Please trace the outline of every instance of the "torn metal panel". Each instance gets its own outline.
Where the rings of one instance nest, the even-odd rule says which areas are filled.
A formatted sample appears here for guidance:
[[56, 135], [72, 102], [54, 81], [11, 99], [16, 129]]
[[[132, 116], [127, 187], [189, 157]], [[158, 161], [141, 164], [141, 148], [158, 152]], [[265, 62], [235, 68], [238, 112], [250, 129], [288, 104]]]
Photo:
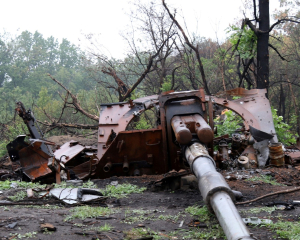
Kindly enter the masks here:
[[54, 152], [54, 157], [59, 161], [65, 164], [69, 161], [73, 159], [75, 157], [85, 149], [85, 146], [84, 146], [73, 140], [69, 141], [71, 142], [67, 142], [60, 147], [59, 149]]
[[120, 132], [107, 150], [97, 166], [96, 172], [95, 176], [102, 178], [109, 177], [113, 175], [134, 175], [134, 170], [139, 169], [139, 174], [161, 174], [167, 172], [168, 166], [163, 157], [162, 148], [163, 141], [162, 143], [161, 129], [150, 129], [146, 130], [138, 130], [124, 131]]
[[77, 178], [81, 179], [85, 179], [92, 178], [95, 174], [97, 165], [99, 162], [99, 160], [96, 155], [92, 154], [94, 155], [88, 156], [89, 160], [72, 168], [72, 170], [77, 177]]
[[[250, 130], [250, 126], [273, 136], [272, 142], [278, 142], [275, 130], [272, 116], [271, 107], [269, 101], [265, 95], [267, 90], [263, 89], [255, 89], [249, 90], [238, 88], [216, 95], [221, 97], [217, 97], [211, 96], [212, 102], [232, 110], [238, 114], [244, 119], [244, 123], [246, 130]], [[226, 96], [239, 96], [242, 98], [235, 100], [228, 100]], [[206, 99], [209, 100], [209, 96], [206, 96]]]
[[20, 135], [13, 141], [8, 144], [7, 147], [11, 161], [15, 161], [19, 160], [23, 173], [32, 181], [35, 181], [52, 173], [51, 169], [48, 166], [48, 160], [51, 156], [44, 152], [41, 148], [42, 143], [38, 141], [32, 142], [32, 144], [30, 145], [24, 141], [26, 136], [24, 135]]
[[95, 148], [88, 146], [82, 146], [79, 142], [71, 140], [71, 141], [64, 144], [57, 150], [54, 153], [56, 160], [62, 163], [75, 174], [78, 179], [84, 179], [92, 177], [95, 173], [96, 167], [99, 161], [96, 155]]
[[292, 162], [296, 161], [300, 161], [300, 151], [295, 151], [293, 152], [285, 152], [285, 154], [289, 156], [292, 160]]
[[50, 190], [50, 195], [51, 195], [60, 200], [68, 204], [86, 203], [86, 202], [97, 201], [103, 199], [103, 200], [107, 198], [100, 195], [103, 195], [101, 194], [94, 195], [90, 194], [83, 194], [85, 193], [81, 191], [85, 189], [79, 190], [81, 188], [56, 188]]

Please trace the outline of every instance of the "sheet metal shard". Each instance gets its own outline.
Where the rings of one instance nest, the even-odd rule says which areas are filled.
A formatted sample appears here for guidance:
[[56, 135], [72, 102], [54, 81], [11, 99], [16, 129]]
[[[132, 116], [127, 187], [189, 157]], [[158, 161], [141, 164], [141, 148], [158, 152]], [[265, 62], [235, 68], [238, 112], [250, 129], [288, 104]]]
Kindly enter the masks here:
[[[102, 199], [106, 199], [106, 197], [100, 196], [99, 195], [101, 194], [100, 191], [98, 195], [84, 194], [84, 191], [81, 199], [78, 199], [78, 192], [79, 188], [56, 188], [51, 190], [50, 191], [50, 195], [51, 195], [64, 202], [68, 204], [74, 204], [88, 202], [94, 201]], [[94, 189], [92, 189], [96, 191], [98, 190]]]
[[72, 145], [72, 144], [77, 142], [73, 140], [72, 140], [69, 142], [67, 142], [64, 144], [57, 150], [54, 153], [55, 158], [65, 164], [66, 163], [75, 157], [86, 148], [84, 146], [80, 144]]
[[272, 135], [257, 129], [251, 126], [250, 127], [250, 132], [254, 139], [258, 142], [260, 142], [264, 140], [271, 140], [274, 136]]

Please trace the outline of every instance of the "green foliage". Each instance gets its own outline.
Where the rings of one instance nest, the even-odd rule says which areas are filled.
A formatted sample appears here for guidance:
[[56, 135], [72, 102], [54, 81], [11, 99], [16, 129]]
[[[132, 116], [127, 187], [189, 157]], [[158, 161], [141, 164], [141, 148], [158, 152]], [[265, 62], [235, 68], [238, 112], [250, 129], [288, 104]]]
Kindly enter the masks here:
[[[59, 184], [55, 183], [54, 188], [78, 188], [78, 186], [68, 185], [67, 184], [65, 181], [63, 181]], [[82, 188], [91, 188], [96, 189], [98, 188], [91, 180], [87, 180], [89, 181], [83, 182]]]
[[172, 84], [172, 77], [173, 76], [170, 75], [166, 76], [166, 77], [160, 89], [162, 92], [166, 92], [170, 90], [171, 90]]
[[243, 122], [243, 119], [237, 114], [230, 110], [229, 110], [225, 112], [225, 119], [223, 120], [222, 121], [220, 117], [218, 117], [215, 119], [214, 120], [216, 124], [217, 128], [218, 131], [217, 136], [221, 136], [226, 134], [230, 134], [229, 135], [233, 133], [239, 128], [240, 128]]
[[139, 188], [138, 186], [127, 183], [123, 183], [125, 184], [119, 184], [116, 186], [111, 185], [107, 185], [105, 190], [104, 193], [105, 196], [119, 198], [123, 198], [130, 194], [135, 193], [143, 193], [146, 189], [145, 187]]
[[272, 207], [255, 207], [242, 211], [242, 212], [246, 213], [257, 214], [263, 212], [268, 212], [266, 213], [270, 214], [278, 209], [277, 208], [276, 206]]
[[233, 48], [235, 48], [238, 43], [238, 47], [237, 49], [240, 54], [241, 58], [245, 59], [249, 59], [255, 56], [256, 54], [256, 49], [257, 37], [253, 31], [246, 26], [242, 29], [236, 26], [232, 25], [228, 28], [228, 33], [231, 33], [229, 41], [233, 44]]
[[146, 119], [144, 115], [143, 114], [140, 118], [139, 116], [139, 120], [135, 125], [135, 129], [141, 130], [142, 129], [150, 129], [151, 127], [151, 126]]
[[209, 211], [207, 207], [205, 206], [201, 207], [197, 206], [191, 206], [185, 209], [185, 211], [191, 215], [199, 217], [199, 220], [206, 222], [211, 220], [215, 220], [215, 216], [211, 213]]
[[39, 188], [44, 189], [46, 186], [46, 184], [42, 185], [38, 183], [18, 181], [13, 181], [8, 180], [4, 181], [0, 181], [0, 190], [6, 190], [11, 188], [11, 185], [12, 183], [17, 185], [18, 186], [17, 189], [26, 189], [30, 188], [34, 189], [35, 188]]
[[284, 186], [284, 185], [279, 183], [275, 180], [271, 177], [273, 176], [266, 175], [262, 175], [260, 176], [254, 176], [250, 178], [246, 179], [246, 181], [252, 181], [256, 182], [258, 181], [262, 182], [276, 186]]
[[2, 139], [0, 142], [0, 158], [7, 154], [7, 152], [6, 145], [13, 140], [19, 135], [25, 134], [27, 133], [27, 129], [24, 129], [24, 123], [20, 120], [22, 119], [17, 119], [17, 121], [10, 125], [5, 126], [6, 129], [4, 130], [5, 132], [3, 137], [2, 135]]
[[294, 240], [299, 239], [300, 233], [300, 223], [296, 221], [294, 222], [282, 221], [278, 221], [278, 222], [265, 226], [278, 234], [280, 238]]
[[19, 201], [25, 199], [27, 196], [27, 192], [25, 191], [21, 191], [17, 192], [14, 196], [9, 196], [8, 198], [13, 201]]
[[37, 232], [29, 232], [24, 234], [12, 233], [8, 234], [13, 237], [9, 238], [12, 240], [13, 240], [25, 238], [30, 239], [32, 239], [36, 237]]
[[216, 224], [204, 230], [200, 229], [192, 229], [184, 234], [182, 235], [184, 236], [183, 239], [200, 239], [204, 240], [211, 239], [227, 239], [225, 235], [221, 226], [217, 224]]
[[184, 234], [184, 238], [189, 239], [214, 239], [219, 238], [226, 239], [225, 235], [222, 228], [221, 227], [218, 223], [216, 218], [213, 214], [209, 212], [207, 206], [200, 207], [198, 206], [191, 206], [187, 208], [186, 207], [185, 212], [186, 212], [193, 216], [197, 217], [199, 221], [204, 222], [206, 223], [208, 227], [206, 230], [198, 229], [193, 229], [185, 233]]
[[65, 221], [74, 220], [72, 219], [78, 218], [82, 220], [86, 219], [87, 218], [93, 218], [101, 216], [106, 216], [116, 212], [116, 210], [104, 207], [97, 207], [83, 206], [79, 206], [81, 207], [76, 207], [70, 210], [70, 212], [71, 214], [65, 218]]
[[114, 228], [109, 224], [105, 223], [104, 225], [97, 227], [91, 229], [94, 230], [101, 232], [107, 232], [112, 230]]
[[125, 231], [124, 230], [125, 238], [124, 240], [141, 239], [153, 237], [151, 238], [155, 239], [160, 239], [162, 238], [159, 234], [155, 232], [150, 229], [142, 228], [132, 228], [132, 229]]
[[127, 224], [131, 224], [139, 222], [149, 221], [153, 221], [157, 220], [153, 211], [149, 210], [146, 210], [135, 209], [131, 210], [126, 210], [125, 213], [125, 218], [123, 222]]
[[[298, 134], [294, 134], [290, 131], [291, 127], [291, 126], [284, 122], [283, 121], [283, 117], [277, 115], [277, 110], [272, 107], [272, 112], [274, 125], [277, 137], [278, 137], [279, 142], [281, 142], [286, 145], [295, 144], [296, 142], [296, 138], [294, 137], [299, 137]], [[296, 120], [294, 119], [293, 119], [294, 121]]]

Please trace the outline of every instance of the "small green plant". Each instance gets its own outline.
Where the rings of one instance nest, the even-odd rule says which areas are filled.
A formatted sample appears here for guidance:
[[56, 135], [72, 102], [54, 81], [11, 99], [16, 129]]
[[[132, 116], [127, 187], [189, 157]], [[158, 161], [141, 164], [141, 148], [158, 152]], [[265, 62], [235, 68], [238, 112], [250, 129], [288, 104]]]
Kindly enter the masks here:
[[150, 221], [154, 221], [155, 219], [155, 215], [152, 210], [146, 210], [135, 209], [131, 210], [125, 210], [125, 219], [122, 221], [127, 224], [132, 224], [138, 222], [143, 222], [147, 220]]
[[176, 222], [180, 219], [179, 218], [185, 217], [185, 215], [183, 215], [180, 213], [179, 213], [175, 215], [159, 215], [158, 218], [160, 220], [169, 221]]
[[286, 145], [295, 144], [296, 142], [296, 137], [300, 137], [296, 133], [294, 134], [290, 131], [291, 127], [291, 126], [284, 122], [283, 121], [283, 117], [277, 115], [277, 110], [272, 107], [271, 109], [272, 111], [273, 120], [275, 129], [279, 142], [281, 142]]
[[[78, 188], [78, 186], [68, 185], [67, 184], [65, 181], [63, 181], [59, 184], [54, 183], [56, 184], [54, 184], [54, 188]], [[97, 185], [93, 184], [95, 183], [90, 180], [89, 180], [85, 182], [83, 182], [82, 186], [79, 187], [84, 188], [91, 188], [96, 189], [98, 188]]]
[[185, 233], [183, 235], [183, 239], [200, 239], [204, 240], [209, 239], [227, 239], [225, 235], [221, 226], [217, 224], [216, 224], [209, 227], [205, 230], [194, 228], [196, 229], [191, 229]]
[[116, 186], [111, 185], [107, 185], [105, 190], [104, 193], [105, 196], [119, 198], [123, 198], [130, 194], [135, 193], [141, 193], [145, 191], [146, 189], [145, 187], [139, 188], [138, 186], [127, 183], [123, 183], [125, 184], [120, 184]]
[[46, 235], [52, 235], [53, 233], [53, 231], [49, 231], [46, 227], [44, 230], [43, 228], [43, 234]]
[[207, 207], [205, 206], [201, 207], [197, 206], [191, 206], [187, 208], [186, 207], [185, 212], [186, 212], [193, 216], [195, 216], [199, 217], [199, 220], [205, 222], [213, 220], [216, 220], [215, 216], [211, 213], [209, 211]]
[[172, 77], [171, 75], [167, 75], [164, 80], [162, 84], [160, 89], [162, 92], [166, 92], [171, 90], [172, 86]]
[[229, 135], [233, 133], [239, 128], [240, 128], [243, 123], [243, 119], [237, 114], [230, 110], [229, 110], [224, 113], [225, 115], [225, 119], [223, 120], [219, 117], [215, 119], [214, 120], [216, 124], [218, 133], [217, 132], [217, 136], [221, 136], [226, 134], [230, 134]]
[[150, 229], [140, 228], [133, 228], [127, 231], [124, 231], [125, 236], [125, 240], [137, 239], [141, 239], [149, 237], [153, 237], [153, 239], [161, 239], [161, 235], [160, 237], [159, 234], [155, 232]]
[[35, 188], [40, 188], [44, 189], [46, 186], [47, 185], [42, 185], [39, 183], [28, 182], [20, 181], [13, 181], [7, 180], [5, 181], [0, 181], [0, 190], [5, 190], [10, 189], [12, 184], [16, 184], [18, 189], [22, 189]]
[[76, 207], [74, 208], [70, 211], [71, 215], [67, 216], [64, 221], [68, 221], [77, 218], [81, 219], [92, 218], [96, 217], [109, 215], [118, 211], [109, 208], [103, 207], [97, 207], [83, 206], [79, 206], [81, 207]]
[[151, 127], [151, 123], [150, 125], [143, 114], [142, 116], [140, 116], [138, 121], [135, 125], [135, 129], [139, 130], [142, 129], [150, 129]]
[[20, 191], [18, 192], [13, 196], [9, 196], [8, 198], [13, 201], [19, 201], [25, 199], [27, 197], [27, 193], [24, 191]]
[[249, 59], [255, 56], [256, 54], [256, 45], [257, 37], [253, 31], [247, 26], [246, 25], [241, 29], [240, 27], [233, 25], [231, 25], [228, 29], [227, 33], [231, 33], [229, 41], [234, 45], [232, 46], [236, 47], [237, 45], [237, 49], [242, 59]]
[[6, 155], [7, 153], [6, 145], [17, 137], [19, 135], [28, 133], [27, 132], [27, 131], [24, 127], [24, 125], [21, 120], [22, 119], [17, 119], [16, 122], [11, 123], [11, 125], [5, 125], [4, 134], [2, 137], [0, 144], [0, 158]]
[[298, 222], [279, 221], [278, 222], [271, 224], [267, 225], [267, 229], [268, 228], [273, 231], [281, 238], [293, 240], [300, 239], [300, 223]]
[[105, 223], [105, 225], [98, 227], [97, 230], [101, 232], [107, 232], [112, 230], [114, 228], [109, 224]]
[[271, 214], [273, 212], [277, 210], [276, 206], [272, 207], [256, 207], [245, 210], [242, 210], [243, 213], [247, 213], [256, 214], [263, 212], [268, 212], [266, 213]]
[[198, 220], [205, 223], [207, 225], [207, 229], [203, 230], [197, 229], [192, 229], [184, 233], [183, 234], [184, 239], [213, 239], [220, 238], [224, 239], [226, 238], [223, 231], [216, 218], [213, 214], [209, 212], [208, 208], [205, 206], [201, 207], [197, 206], [191, 206], [187, 208], [186, 207], [185, 212], [186, 212], [193, 216], [198, 217]]
[[20, 239], [25, 238], [32, 239], [36, 237], [37, 232], [29, 232], [22, 235], [22, 234], [15, 233], [11, 233], [8, 235], [13, 236], [15, 237], [11, 239], [13, 240], [16, 239]]
[[261, 182], [269, 184], [276, 186], [284, 186], [284, 185], [279, 183], [275, 180], [274, 180], [272, 176], [268, 175], [261, 175], [259, 176], [254, 176], [250, 178], [246, 179], [246, 181]]

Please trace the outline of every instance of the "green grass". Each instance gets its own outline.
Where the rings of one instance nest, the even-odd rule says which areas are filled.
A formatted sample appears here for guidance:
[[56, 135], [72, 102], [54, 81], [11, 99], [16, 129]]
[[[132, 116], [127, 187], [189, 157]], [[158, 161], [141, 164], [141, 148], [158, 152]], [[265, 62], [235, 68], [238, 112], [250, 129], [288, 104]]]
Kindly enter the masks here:
[[284, 186], [284, 185], [279, 183], [275, 180], [274, 180], [272, 176], [266, 175], [259, 175], [261, 176], [256, 176], [246, 179], [246, 181], [261, 182], [262, 182], [276, 186]]
[[16, 205], [12, 207], [17, 208], [25, 208], [40, 209], [62, 209], [63, 207], [55, 205], [52, 205], [47, 204], [43, 205]]
[[78, 218], [82, 220], [86, 219], [87, 218], [93, 218], [101, 216], [106, 216], [111, 214], [117, 212], [117, 210], [104, 207], [97, 207], [83, 206], [79, 206], [81, 207], [76, 207], [70, 210], [70, 212], [71, 214], [65, 218], [65, 221], [74, 220], [72, 219]]
[[[98, 188], [97, 185], [95, 185], [92, 181], [88, 180], [89, 181], [83, 182], [83, 185], [79, 187], [82, 188], [89, 188], [96, 189]], [[67, 187], [67, 183], [64, 181], [63, 180], [60, 184], [56, 184], [55, 183], [54, 188], [78, 188], [79, 186], [68, 185]]]
[[187, 208], [186, 207], [185, 212], [195, 217], [201, 222], [205, 222], [206, 226], [207, 224], [207, 229], [190, 228], [190, 230], [185, 232], [181, 232], [183, 239], [211, 239], [219, 238], [226, 239], [225, 235], [214, 214], [213, 214], [208, 210], [207, 206], [200, 207], [198, 206], [191, 206]]
[[113, 228], [110, 224], [105, 223], [105, 225], [98, 227], [98, 231], [103, 232], [111, 231]]
[[[105, 189], [99, 189], [103, 194], [105, 196], [109, 197], [122, 198], [126, 197], [130, 194], [135, 193], [141, 193], [145, 191], [147, 189], [144, 187], [140, 188], [137, 186], [132, 184], [126, 183], [122, 184], [118, 184], [117, 186], [110, 185], [107, 185]], [[98, 189], [98, 188], [93, 182], [89, 180], [89, 181], [83, 183], [83, 186], [80, 187], [84, 188], [87, 188]], [[66, 182], [63, 182], [59, 184], [55, 184], [55, 188], [76, 188], [79, 186], [67, 186]]]
[[300, 223], [298, 222], [279, 221], [278, 222], [271, 224], [265, 226], [274, 232], [281, 238], [283, 238], [291, 240], [296, 240], [300, 239]]
[[142, 239], [148, 237], [153, 237], [153, 239], [157, 240], [163, 238], [158, 233], [148, 228], [149, 229], [143, 228], [133, 228], [127, 231], [124, 231], [125, 236], [124, 240]]
[[211, 226], [209, 226], [208, 229], [191, 228], [190, 230], [182, 234], [182, 239], [201, 239], [205, 240], [210, 239], [227, 239], [225, 235], [221, 226], [217, 224]]
[[147, 220], [152, 221], [156, 220], [155, 219], [155, 215], [153, 210], [143, 210], [136, 209], [132, 210], [126, 210], [125, 213], [125, 218], [122, 223], [131, 224], [139, 222], [143, 222]]
[[185, 215], [180, 214], [182, 213], [178, 213], [175, 215], [159, 215], [157, 219], [159, 220], [170, 221], [174, 223], [178, 222], [179, 218], [183, 218], [187, 216]]
[[36, 237], [37, 232], [27, 232], [29, 233], [21, 234], [15, 233], [11, 233], [8, 235], [13, 236], [15, 237], [13, 238], [9, 238], [12, 240], [22, 239], [23, 238], [32, 239]]
[[25, 191], [21, 191], [17, 192], [14, 196], [8, 196], [9, 199], [13, 201], [19, 201], [25, 199], [27, 196], [27, 192]]
[[205, 206], [201, 207], [197, 206], [191, 206], [187, 208], [186, 207], [185, 212], [186, 212], [193, 216], [197, 216], [198, 218], [198, 220], [205, 222], [211, 221], [215, 221], [216, 219], [215, 215], [209, 212], [208, 208]]
[[245, 210], [242, 210], [243, 213], [247, 213], [256, 214], [263, 212], [268, 212], [266, 213], [271, 214], [273, 212], [277, 210], [276, 206], [272, 207], [256, 207]]
[[110, 197], [121, 198], [127, 197], [129, 194], [136, 193], [141, 193], [145, 191], [146, 189], [145, 187], [139, 188], [138, 186], [127, 183], [123, 183], [125, 184], [120, 184], [116, 186], [111, 185], [107, 185], [105, 189], [103, 194], [106, 196]]
[[11, 181], [7, 180], [5, 181], [0, 181], [0, 190], [4, 190], [11, 189], [11, 185], [12, 183], [16, 183], [18, 186], [17, 188], [24, 189], [33, 188], [31, 189], [37, 188], [41, 188], [43, 189], [47, 186], [45, 185], [41, 185], [40, 183], [36, 183], [20, 181]]

